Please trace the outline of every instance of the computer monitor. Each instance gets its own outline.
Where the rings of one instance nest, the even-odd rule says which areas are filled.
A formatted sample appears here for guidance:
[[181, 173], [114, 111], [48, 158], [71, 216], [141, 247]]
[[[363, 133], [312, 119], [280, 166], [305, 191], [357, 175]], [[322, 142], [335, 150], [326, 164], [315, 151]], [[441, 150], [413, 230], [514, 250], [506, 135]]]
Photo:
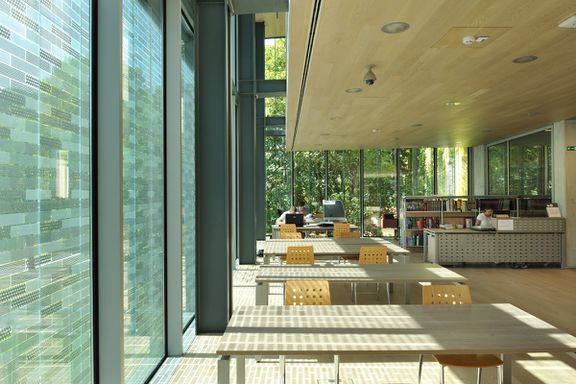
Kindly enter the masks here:
[[346, 217], [344, 207], [342, 201], [336, 200], [323, 200], [323, 205], [324, 221], [346, 221]]
[[285, 218], [285, 223], [288, 224], [294, 224], [298, 227], [300, 227], [304, 226], [304, 215], [300, 213], [286, 213]]

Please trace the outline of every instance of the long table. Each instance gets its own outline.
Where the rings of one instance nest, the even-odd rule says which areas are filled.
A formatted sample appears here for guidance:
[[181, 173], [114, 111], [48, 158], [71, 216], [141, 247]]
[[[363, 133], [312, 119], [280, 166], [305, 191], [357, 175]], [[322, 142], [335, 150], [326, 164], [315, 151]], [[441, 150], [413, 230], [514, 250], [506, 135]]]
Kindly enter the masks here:
[[[310, 223], [303, 226], [297, 227], [297, 231], [306, 233], [317, 232], [333, 232], [333, 226], [323, 226], [316, 223]], [[272, 238], [280, 238], [280, 225], [272, 225]], [[355, 231], [359, 230], [358, 226], [354, 225], [355, 224], [350, 224], [350, 231]]]
[[429, 263], [407, 264], [394, 263], [381, 265], [331, 265], [333, 264], [306, 266], [287, 265], [279, 266], [261, 266], [255, 278], [256, 284], [256, 305], [268, 305], [269, 283], [284, 283], [290, 280], [326, 280], [330, 282], [375, 283], [405, 283], [405, 291], [404, 303], [410, 303], [410, 284], [414, 282], [466, 282], [467, 278], [439, 265]]
[[[474, 304], [468, 305], [311, 306], [283, 307], [256, 306], [240, 307], [236, 309], [218, 346], [216, 353], [221, 356], [218, 362], [218, 384], [230, 383], [230, 357], [237, 357], [237, 383], [245, 383], [245, 356], [330, 355], [337, 360], [339, 355], [409, 354], [467, 354], [488, 353], [501, 354], [504, 362], [503, 371], [504, 384], [512, 383], [511, 354], [537, 352], [567, 352], [576, 351], [576, 337], [566, 333], [511, 304]], [[338, 369], [334, 377], [338, 383]]]
[[286, 256], [288, 246], [300, 246], [313, 245], [315, 257], [319, 258], [332, 257], [336, 256], [339, 260], [343, 256], [359, 255], [360, 247], [364, 246], [385, 245], [388, 249], [389, 259], [390, 263], [394, 257], [399, 258], [402, 263], [406, 263], [408, 257], [410, 252], [407, 250], [386, 240], [370, 238], [348, 239], [304, 239], [300, 240], [296, 239], [280, 239], [266, 240], [264, 244], [264, 264], [269, 264], [271, 256]]

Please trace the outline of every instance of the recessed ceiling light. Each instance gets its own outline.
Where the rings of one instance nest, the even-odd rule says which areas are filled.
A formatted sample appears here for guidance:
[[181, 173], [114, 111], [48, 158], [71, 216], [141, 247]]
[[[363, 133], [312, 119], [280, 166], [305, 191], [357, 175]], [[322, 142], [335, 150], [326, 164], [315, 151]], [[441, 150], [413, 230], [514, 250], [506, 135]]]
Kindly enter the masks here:
[[520, 64], [533, 62], [534, 61], [538, 59], [538, 57], [533, 55], [526, 55], [528, 56], [523, 56], [515, 58], [513, 61], [513, 63], [520, 63]]
[[444, 105], [448, 106], [453, 107], [461, 105], [461, 102], [457, 101], [449, 101]]
[[411, 127], [420, 127], [424, 125], [420, 123], [414, 123], [416, 124], [412, 124]]
[[350, 88], [345, 90], [347, 91], [345, 92], [350, 93], [358, 93], [362, 91], [362, 89], [360, 88]]
[[332, 116], [334, 117], [330, 117], [331, 122], [332, 121], [340, 120], [343, 118], [339, 116]]
[[383, 131], [380, 129], [372, 129], [372, 133], [379, 133]]
[[324, 136], [325, 137], [330, 136], [330, 133], [321, 133], [320, 136]]
[[381, 27], [381, 31], [385, 33], [392, 34], [400, 33], [405, 31], [409, 29], [410, 27], [409, 23], [403, 22], [390, 22], [392, 23], [388, 23]]

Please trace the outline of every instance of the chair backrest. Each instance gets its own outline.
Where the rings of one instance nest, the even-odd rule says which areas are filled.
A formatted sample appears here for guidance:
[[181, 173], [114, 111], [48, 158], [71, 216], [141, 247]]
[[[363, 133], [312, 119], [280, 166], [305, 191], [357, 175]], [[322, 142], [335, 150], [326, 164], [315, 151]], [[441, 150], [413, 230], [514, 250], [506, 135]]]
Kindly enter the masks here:
[[388, 264], [387, 246], [362, 246], [360, 249], [359, 260], [359, 264]]
[[280, 232], [280, 239], [302, 239], [302, 237], [300, 233], [298, 232]]
[[331, 301], [329, 285], [328, 281], [321, 280], [317, 281], [310, 280], [306, 281], [296, 280], [290, 280], [286, 282], [285, 289], [285, 305], [330, 305]]
[[334, 223], [333, 230], [333, 237], [336, 238], [341, 238], [341, 234], [345, 232], [350, 232], [350, 224], [348, 223]]
[[355, 231], [353, 232], [341, 232], [339, 236], [339, 238], [344, 239], [356, 239], [360, 238], [360, 233], [359, 231]]
[[315, 260], [313, 246], [312, 245], [308, 246], [287, 246], [286, 263], [289, 264], [309, 264], [313, 265]]
[[297, 232], [297, 228], [295, 224], [280, 224], [280, 231], [281, 233], [292, 232]]
[[470, 290], [468, 285], [453, 284], [455, 285], [428, 285], [422, 287], [422, 294], [423, 304], [471, 304], [472, 302]]

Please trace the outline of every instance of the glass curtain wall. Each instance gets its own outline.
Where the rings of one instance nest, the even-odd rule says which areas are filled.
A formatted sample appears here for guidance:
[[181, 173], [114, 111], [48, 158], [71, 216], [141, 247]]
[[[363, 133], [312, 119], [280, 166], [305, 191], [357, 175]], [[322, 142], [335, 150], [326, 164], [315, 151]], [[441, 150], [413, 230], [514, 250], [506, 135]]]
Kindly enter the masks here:
[[400, 171], [399, 176], [399, 188], [401, 196], [422, 196], [434, 194], [434, 152], [433, 148], [410, 148], [406, 149], [398, 149], [399, 153], [398, 158]]
[[551, 131], [541, 131], [536, 133], [515, 139], [509, 141], [510, 175], [510, 194], [531, 196], [540, 195], [551, 195], [551, 186], [552, 182], [551, 171]]
[[165, 349], [164, 330], [165, 319], [164, 308], [164, 153], [163, 65], [163, 1], [148, 2], [139, 0], [124, 0], [123, 5], [123, 122], [124, 129], [123, 146], [123, 164], [124, 264], [124, 321], [125, 383], [141, 383], [145, 381], [163, 358]]
[[17, 1], [2, 2], [0, 9], [0, 167], [2, 177], [0, 205], [0, 383], [92, 383], [93, 358], [92, 339], [93, 335], [91, 225], [91, 61], [91, 2], [87, 0], [64, 0], [59, 2]]
[[195, 315], [196, 297], [196, 213], [195, 184], [195, 61], [194, 40], [192, 32], [185, 19], [183, 20], [182, 29], [181, 97], [182, 119], [181, 125], [182, 149], [182, 270], [183, 290], [182, 294], [183, 300], [183, 325], [185, 329]]
[[437, 148], [437, 194], [445, 196], [464, 196], [468, 195], [468, 157], [467, 148], [463, 147], [454, 147], [452, 148]]
[[489, 146], [487, 150], [488, 176], [488, 195], [504, 195], [508, 194], [508, 146], [507, 141], [496, 145]]
[[386, 236], [390, 237], [395, 236], [394, 223], [384, 225], [384, 219], [392, 219], [397, 218], [396, 195], [396, 151], [393, 149], [379, 149], [377, 150], [364, 150], [364, 211], [363, 215], [364, 227], [364, 236]]
[[328, 166], [327, 195], [329, 200], [339, 200], [343, 202], [347, 220], [352, 224], [360, 226], [360, 173], [359, 150], [343, 150], [339, 151], [328, 151]]
[[325, 168], [326, 164], [325, 159], [324, 152], [294, 152], [294, 198], [295, 202], [301, 199], [306, 203], [307, 213], [318, 213], [322, 212], [322, 201], [325, 197]]
[[266, 136], [265, 142], [266, 202], [267, 233], [271, 233], [271, 227], [282, 212], [288, 210], [292, 204], [291, 197], [291, 182], [292, 178], [291, 171], [291, 154], [285, 150], [285, 136]]

